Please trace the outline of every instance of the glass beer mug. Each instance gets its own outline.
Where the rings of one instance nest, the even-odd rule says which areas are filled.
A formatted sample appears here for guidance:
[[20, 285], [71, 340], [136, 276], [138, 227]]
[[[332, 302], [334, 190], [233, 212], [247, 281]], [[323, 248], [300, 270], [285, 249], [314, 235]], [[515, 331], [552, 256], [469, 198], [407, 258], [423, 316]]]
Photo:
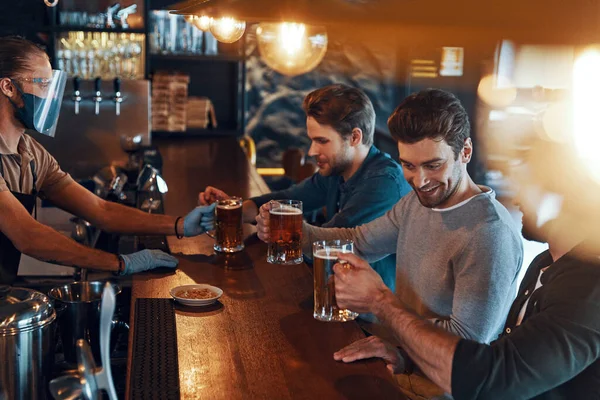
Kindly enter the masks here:
[[345, 309], [339, 309], [336, 302], [333, 266], [339, 262], [338, 253], [353, 253], [353, 242], [350, 240], [332, 240], [330, 241], [317, 241], [313, 243], [313, 263], [314, 285], [314, 310], [313, 315], [315, 319], [322, 321], [339, 321], [341, 322], [354, 320], [358, 317], [358, 313]]
[[303, 219], [302, 208], [302, 202], [295, 200], [275, 200], [270, 202], [271, 207], [270, 212], [270, 240], [268, 246], [267, 262], [274, 264], [283, 264], [287, 265], [303, 263], [302, 244], [302, 223]]
[[208, 235], [215, 239], [214, 250], [218, 252], [231, 253], [240, 251], [244, 249], [243, 238], [242, 215], [242, 199], [238, 197], [230, 197], [232, 198], [217, 201], [217, 205], [215, 208], [215, 232], [213, 237], [212, 233]]

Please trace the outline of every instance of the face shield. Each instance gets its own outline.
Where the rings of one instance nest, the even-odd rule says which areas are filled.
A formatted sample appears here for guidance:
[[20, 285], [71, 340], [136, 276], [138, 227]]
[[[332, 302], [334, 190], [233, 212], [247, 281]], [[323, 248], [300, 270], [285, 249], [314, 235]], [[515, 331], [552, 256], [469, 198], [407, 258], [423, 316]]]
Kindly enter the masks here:
[[63, 71], [53, 70], [52, 74], [52, 78], [32, 78], [20, 79], [20, 81], [29, 83], [31, 89], [26, 92], [19, 86], [15, 85], [21, 94], [23, 103], [22, 107], [15, 106], [17, 119], [28, 129], [54, 138], [55, 133], [67, 78], [67, 74]]

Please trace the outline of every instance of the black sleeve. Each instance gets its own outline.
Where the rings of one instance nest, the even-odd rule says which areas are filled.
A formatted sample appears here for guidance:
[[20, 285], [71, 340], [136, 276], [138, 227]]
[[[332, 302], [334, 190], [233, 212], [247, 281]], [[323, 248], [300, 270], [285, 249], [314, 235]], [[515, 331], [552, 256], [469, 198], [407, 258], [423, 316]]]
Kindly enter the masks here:
[[[529, 399], [556, 387], [578, 375], [600, 357], [600, 281], [597, 274], [582, 274], [574, 279], [565, 277], [549, 287], [539, 289], [544, 306], [509, 335], [503, 337], [490, 345], [485, 345], [463, 339], [458, 343], [453, 360], [452, 377], [452, 395], [456, 400], [467, 399]], [[590, 387], [590, 391], [598, 389]]]

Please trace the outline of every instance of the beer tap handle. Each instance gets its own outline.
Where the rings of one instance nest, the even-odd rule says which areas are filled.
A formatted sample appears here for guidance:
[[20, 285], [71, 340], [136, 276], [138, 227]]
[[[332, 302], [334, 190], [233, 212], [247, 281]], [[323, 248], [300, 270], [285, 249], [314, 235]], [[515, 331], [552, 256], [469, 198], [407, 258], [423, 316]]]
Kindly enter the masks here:
[[95, 91], [95, 95], [93, 99], [95, 103], [95, 114], [98, 115], [99, 113], [99, 109], [101, 101], [102, 103], [101, 83], [101, 79], [102, 78], [98, 77], [95, 80], [94, 85]]
[[81, 79], [77, 76], [73, 78], [73, 98], [75, 110], [75, 114], [77, 115], [79, 114], [81, 98], [80, 85]]
[[114, 88], [115, 96], [114, 98], [116, 110], [116, 115], [119, 116], [120, 114], [121, 103], [123, 99], [121, 92], [121, 81], [119, 77], [115, 78], [113, 84], [114, 84]]

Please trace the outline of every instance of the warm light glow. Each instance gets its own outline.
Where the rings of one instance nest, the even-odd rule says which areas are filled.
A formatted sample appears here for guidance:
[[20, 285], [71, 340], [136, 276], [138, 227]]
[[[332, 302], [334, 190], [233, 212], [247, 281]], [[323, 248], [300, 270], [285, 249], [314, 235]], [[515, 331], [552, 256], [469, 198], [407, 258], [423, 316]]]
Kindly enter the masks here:
[[212, 18], [205, 15], [201, 16], [191, 15], [185, 16], [186, 21], [202, 31], [208, 31], [210, 28], [210, 23], [212, 19]]
[[600, 127], [598, 118], [600, 107], [600, 76], [597, 71], [600, 71], [600, 51], [592, 49], [585, 52], [576, 59], [573, 71], [573, 104], [574, 126], [574, 145], [580, 157], [587, 167], [593, 178], [600, 182], [600, 158], [599, 154], [600, 144]]
[[561, 101], [548, 106], [542, 117], [542, 124], [543, 130], [539, 132], [542, 139], [547, 139], [561, 143], [569, 143], [571, 138], [570, 135], [572, 128], [571, 107], [569, 102]]
[[328, 40], [326, 30], [322, 27], [308, 26], [304, 24], [288, 22], [280, 23], [260, 23], [257, 30], [258, 47], [263, 60], [269, 67], [282, 74], [290, 76], [299, 75], [311, 71], [321, 62], [326, 52]]
[[210, 28], [210, 24], [212, 20], [212, 18], [205, 15], [201, 16], [197, 16], [194, 23], [198, 29], [199, 29], [203, 31], [208, 31]]
[[504, 76], [488, 75], [481, 79], [478, 88], [478, 95], [483, 101], [492, 107], [499, 108], [503, 108], [508, 106], [513, 103], [517, 95], [517, 91], [508, 78]]
[[285, 175], [285, 171], [284, 168], [256, 168], [257, 171], [259, 175], [264, 176], [281, 176]]
[[244, 33], [246, 25], [245, 21], [239, 21], [233, 18], [227, 17], [223, 17], [216, 19], [211, 19], [210, 24], [210, 31], [215, 37], [218, 41], [226, 43], [232, 43], [240, 39]]

